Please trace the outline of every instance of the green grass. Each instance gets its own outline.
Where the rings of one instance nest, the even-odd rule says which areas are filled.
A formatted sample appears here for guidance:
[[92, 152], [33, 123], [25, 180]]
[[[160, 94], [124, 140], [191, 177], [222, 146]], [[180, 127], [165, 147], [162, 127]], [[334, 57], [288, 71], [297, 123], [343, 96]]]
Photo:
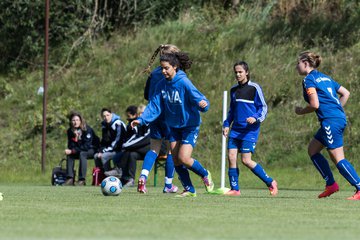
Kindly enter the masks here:
[[4, 195], [4, 200], [0, 202], [0, 239], [278, 239], [356, 239], [359, 233], [357, 220], [360, 213], [359, 202], [343, 200], [352, 194], [351, 190], [341, 191], [330, 198], [320, 200], [316, 198], [320, 190], [290, 190], [280, 189], [278, 197], [271, 197], [266, 189], [251, 189], [243, 188], [241, 197], [231, 197], [205, 194], [203, 188], [198, 187], [198, 198], [186, 199], [178, 199], [171, 195], [162, 194], [160, 187], [155, 188], [149, 187], [149, 194], [143, 195], [138, 194], [135, 188], [124, 189], [119, 197], [105, 197], [100, 192], [100, 188], [91, 186], [81, 187], [62, 187], [40, 186], [6, 185], [2, 184], [0, 188]]

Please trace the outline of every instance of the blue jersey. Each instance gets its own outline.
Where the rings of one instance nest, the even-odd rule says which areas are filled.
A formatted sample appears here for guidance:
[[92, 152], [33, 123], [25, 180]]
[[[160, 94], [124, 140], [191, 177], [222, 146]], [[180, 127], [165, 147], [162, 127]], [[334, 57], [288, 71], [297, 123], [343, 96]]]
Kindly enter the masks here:
[[[161, 82], [162, 82], [166, 80], [163, 74], [162, 73], [162, 68], [159, 66], [153, 70], [150, 75], [148, 79], [147, 78], [146, 86], [144, 90], [144, 98], [149, 101], [153, 96], [154, 96], [157, 85]], [[150, 129], [154, 128], [158, 128], [155, 126], [159, 125], [164, 124], [164, 114], [160, 114], [160, 115], [157, 120], [150, 124]]]
[[156, 85], [161, 81], [166, 79], [162, 73], [162, 68], [159, 66], [153, 70], [147, 80], [146, 85], [144, 92], [144, 98], [147, 100], [151, 99], [154, 94], [156, 87]]
[[[182, 70], [178, 70], [178, 71], [172, 80], [163, 80], [157, 85], [154, 96], [150, 100], [144, 112], [139, 119], [141, 124], [147, 124], [153, 121], [162, 113], [164, 113], [165, 121], [169, 127], [175, 128], [194, 127], [201, 125], [201, 119], [199, 111], [206, 112], [209, 108], [209, 102], [203, 94], [199, 91], [195, 87]], [[207, 108], [202, 108], [198, 105], [201, 100], [205, 100], [208, 104]]]
[[341, 86], [330, 77], [316, 70], [312, 70], [304, 79], [303, 84], [303, 94], [305, 101], [309, 103], [309, 99], [305, 89], [312, 88], [316, 89], [319, 101], [319, 107], [316, 111], [317, 116], [320, 121], [330, 118], [341, 118], [346, 119], [346, 117], [343, 108], [337, 95], [337, 91]]
[[[267, 112], [267, 106], [261, 87], [256, 83], [249, 81], [244, 84], [238, 84], [232, 87], [230, 91], [230, 107], [227, 118], [223, 123], [223, 127], [230, 127], [231, 123], [232, 125], [229, 137], [241, 140], [244, 140], [252, 142], [256, 142], [260, 131], [260, 123], [265, 119]], [[257, 120], [254, 124], [250, 124], [246, 122], [246, 118], [253, 117]]]

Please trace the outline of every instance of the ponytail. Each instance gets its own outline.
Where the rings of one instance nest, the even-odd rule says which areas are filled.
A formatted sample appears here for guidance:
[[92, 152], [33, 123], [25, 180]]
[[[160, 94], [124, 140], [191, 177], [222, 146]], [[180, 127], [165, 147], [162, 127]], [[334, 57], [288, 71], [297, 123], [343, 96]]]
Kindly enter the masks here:
[[148, 65], [143, 71], [143, 73], [147, 73], [150, 74], [151, 72], [151, 66], [155, 60], [155, 59], [160, 52], [160, 55], [173, 53], [177, 53], [181, 51], [180, 50], [177, 46], [170, 44], [161, 44], [154, 52], [151, 58], [148, 63]]
[[151, 58], [148, 63], [148, 65], [143, 71], [143, 73], [147, 73], [150, 74], [151, 72], [151, 66], [155, 60], [156, 57], [160, 51], [163, 47], [164, 45], [161, 44], [154, 52]]

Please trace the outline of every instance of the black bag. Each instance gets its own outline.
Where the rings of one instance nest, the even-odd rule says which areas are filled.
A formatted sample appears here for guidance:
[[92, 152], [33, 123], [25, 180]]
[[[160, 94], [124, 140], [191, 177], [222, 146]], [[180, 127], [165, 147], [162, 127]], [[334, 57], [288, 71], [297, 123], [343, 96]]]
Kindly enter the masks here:
[[59, 164], [59, 166], [56, 166], [52, 171], [51, 184], [56, 186], [64, 184], [66, 180], [66, 169], [63, 169], [62, 167], [62, 163], [67, 160], [66, 159], [62, 159]]

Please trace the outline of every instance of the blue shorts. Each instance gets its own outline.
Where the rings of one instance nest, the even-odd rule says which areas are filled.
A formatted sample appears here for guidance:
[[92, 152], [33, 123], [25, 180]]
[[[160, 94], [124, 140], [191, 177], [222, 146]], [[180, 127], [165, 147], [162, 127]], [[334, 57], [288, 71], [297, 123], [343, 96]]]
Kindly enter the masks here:
[[149, 128], [150, 126], [150, 138], [153, 139], [162, 139], [169, 140], [170, 129], [166, 123], [162, 121], [155, 121], [151, 123], [150, 122]]
[[181, 141], [182, 144], [191, 144], [193, 148], [195, 147], [196, 143], [199, 133], [199, 127], [190, 127], [188, 128], [170, 128], [170, 138], [169, 140], [170, 142]]
[[228, 141], [228, 149], [238, 149], [240, 153], [250, 153], [248, 152], [254, 153], [255, 151], [256, 146], [256, 142], [247, 141], [245, 140], [241, 140], [233, 138], [230, 137]]
[[331, 119], [324, 119], [321, 123], [321, 127], [317, 132], [314, 137], [315, 139], [319, 141], [328, 149], [333, 149], [338, 148], [343, 146], [343, 133], [345, 129], [346, 125], [346, 120], [341, 118], [333, 118]]

